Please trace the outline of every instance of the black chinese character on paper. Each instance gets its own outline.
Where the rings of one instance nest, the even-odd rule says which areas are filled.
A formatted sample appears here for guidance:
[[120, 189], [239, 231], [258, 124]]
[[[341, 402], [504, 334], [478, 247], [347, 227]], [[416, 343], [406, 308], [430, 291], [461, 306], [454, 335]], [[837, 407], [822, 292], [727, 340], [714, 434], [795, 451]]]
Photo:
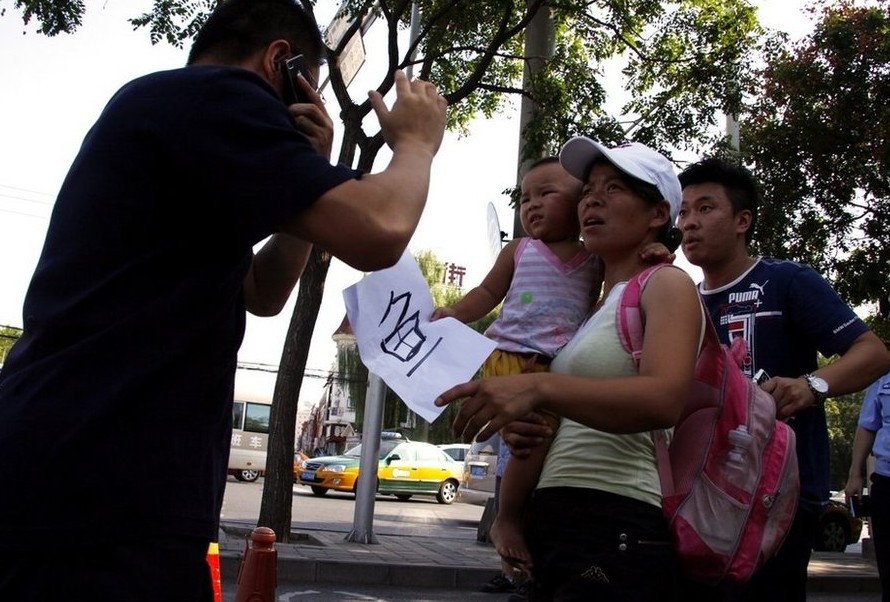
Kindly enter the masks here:
[[419, 312], [415, 310], [411, 314], [411, 294], [406, 292], [397, 296], [391, 290], [389, 304], [378, 326], [383, 326], [386, 321], [390, 322], [390, 333], [381, 340], [380, 347], [383, 352], [398, 359], [404, 363], [409, 363], [424, 349], [425, 343], [428, 348], [408, 372], [406, 376], [411, 376], [435, 349], [441, 341], [441, 337], [431, 345], [427, 344], [427, 337], [420, 328]]

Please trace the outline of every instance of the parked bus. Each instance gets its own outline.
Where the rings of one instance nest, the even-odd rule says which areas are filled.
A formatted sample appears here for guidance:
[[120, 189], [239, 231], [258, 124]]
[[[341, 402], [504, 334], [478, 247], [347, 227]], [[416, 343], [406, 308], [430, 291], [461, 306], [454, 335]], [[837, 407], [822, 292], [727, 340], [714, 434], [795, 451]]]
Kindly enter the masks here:
[[253, 482], [265, 473], [272, 398], [271, 387], [258, 387], [255, 379], [240, 369], [236, 375], [233, 411], [233, 423], [228, 472], [240, 481]]

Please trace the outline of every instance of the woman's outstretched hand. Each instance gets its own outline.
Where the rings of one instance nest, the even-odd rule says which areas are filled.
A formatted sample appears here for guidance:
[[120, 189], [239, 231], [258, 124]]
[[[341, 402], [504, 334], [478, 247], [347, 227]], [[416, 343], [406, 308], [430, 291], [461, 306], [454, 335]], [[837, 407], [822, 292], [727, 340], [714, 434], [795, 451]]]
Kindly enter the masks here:
[[452, 433], [460, 440], [467, 443], [477, 440], [481, 441], [488, 438], [508, 423], [527, 415], [535, 409], [537, 397], [537, 383], [543, 372], [510, 376], [484, 378], [455, 386], [441, 394], [435, 401], [435, 405], [440, 407], [458, 400], [463, 400], [459, 411], [452, 426]]

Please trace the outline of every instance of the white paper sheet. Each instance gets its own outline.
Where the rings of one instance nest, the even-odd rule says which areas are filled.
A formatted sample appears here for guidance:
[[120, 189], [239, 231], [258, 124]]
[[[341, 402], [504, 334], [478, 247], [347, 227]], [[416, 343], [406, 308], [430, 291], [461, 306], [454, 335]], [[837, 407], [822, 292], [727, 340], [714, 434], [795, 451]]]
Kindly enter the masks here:
[[494, 342], [452, 317], [429, 321], [434, 308], [428, 285], [412, 256], [407, 251], [395, 266], [370, 274], [343, 292], [348, 318], [356, 337], [361, 359], [368, 369], [379, 377], [403, 399], [410, 409], [432, 423], [444, 409], [433, 405], [434, 399], [448, 388], [471, 379], [495, 346]]

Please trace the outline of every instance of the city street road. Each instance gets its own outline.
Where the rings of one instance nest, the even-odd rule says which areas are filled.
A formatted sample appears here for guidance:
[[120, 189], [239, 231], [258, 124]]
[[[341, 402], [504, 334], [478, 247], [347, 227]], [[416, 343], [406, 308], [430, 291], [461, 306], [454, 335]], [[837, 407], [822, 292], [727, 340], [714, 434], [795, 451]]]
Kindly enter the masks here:
[[[410, 500], [402, 502], [391, 496], [378, 495], [375, 500], [373, 524], [374, 531], [383, 534], [392, 532], [404, 533], [406, 528], [421, 536], [426, 529], [441, 529], [444, 524], [453, 529], [454, 538], [476, 539], [476, 531], [484, 509], [482, 506], [456, 502], [449, 505], [439, 504], [434, 496], [414, 496]], [[355, 509], [355, 495], [331, 491], [326, 496], [315, 496], [307, 486], [294, 485], [292, 501], [292, 529], [337, 527], [348, 533], [354, 521]], [[253, 483], [241, 482], [231, 478], [227, 482], [221, 517], [222, 522], [244, 521], [256, 527], [262, 496], [262, 478]]]

